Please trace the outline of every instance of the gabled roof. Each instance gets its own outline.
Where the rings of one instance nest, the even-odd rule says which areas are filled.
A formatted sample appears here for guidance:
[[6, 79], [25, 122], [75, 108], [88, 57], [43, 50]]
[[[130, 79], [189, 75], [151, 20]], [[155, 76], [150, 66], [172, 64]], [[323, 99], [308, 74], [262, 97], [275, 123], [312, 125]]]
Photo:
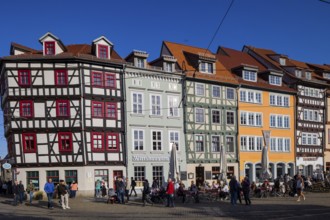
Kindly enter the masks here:
[[64, 50], [62, 51], [66, 51], [66, 48], [62, 41], [56, 36], [50, 32], [47, 32], [46, 34], [39, 38], [39, 42], [42, 43], [45, 38], [49, 36], [57, 41], [59, 46]]
[[10, 49], [10, 53], [12, 56], [14, 51], [12, 51], [16, 48], [22, 51], [29, 53], [42, 53], [42, 51], [39, 51], [25, 46], [14, 42], [12, 42], [11, 45]]
[[198, 65], [195, 61], [196, 57], [215, 57], [215, 55], [210, 51], [206, 49], [202, 48], [196, 47], [165, 41], [164, 40], [163, 44], [168, 50], [172, 56], [174, 56], [177, 60], [177, 64], [182, 71], [184, 71], [187, 77], [219, 82], [228, 83], [237, 85], [238, 83], [237, 81], [230, 71], [225, 68], [219, 61], [215, 60], [216, 67], [215, 74], [208, 74], [199, 72]]
[[93, 39], [93, 43], [97, 43], [99, 41], [103, 39], [105, 41], [110, 45], [113, 46], [113, 43], [104, 36], [102, 36], [98, 38], [94, 40]]
[[282, 81], [281, 86], [277, 86], [269, 84], [270, 83], [262, 78], [261, 75], [267, 72], [274, 72], [279, 73], [283, 72], [278, 69], [268, 69], [261, 63], [248, 54], [241, 51], [223, 47], [218, 47], [217, 54], [217, 58], [227, 69], [231, 69], [234, 72], [236, 68], [245, 67], [251, 67], [257, 70], [257, 82], [253, 82], [247, 81], [242, 79], [241, 75], [235, 74], [235, 76], [239, 83], [244, 86], [253, 87], [262, 89], [273, 90], [278, 90], [288, 92], [295, 92], [295, 90], [291, 88]]

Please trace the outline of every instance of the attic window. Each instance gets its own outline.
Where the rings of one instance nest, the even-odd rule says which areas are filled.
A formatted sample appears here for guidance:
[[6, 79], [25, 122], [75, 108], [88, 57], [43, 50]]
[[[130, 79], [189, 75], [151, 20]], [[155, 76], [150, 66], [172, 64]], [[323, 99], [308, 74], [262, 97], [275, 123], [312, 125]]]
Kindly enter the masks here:
[[103, 45], [98, 45], [98, 57], [100, 58], [107, 59], [109, 58], [108, 47], [109, 46]]
[[55, 55], [55, 42], [53, 41], [47, 41], [49, 42], [45, 42], [44, 45], [44, 54], [47, 55]]
[[296, 70], [295, 73], [296, 77], [301, 78], [302, 77], [302, 73], [301, 70]]
[[213, 65], [212, 63], [202, 62], [200, 64], [200, 72], [207, 73], [213, 73]]
[[323, 73], [323, 77], [326, 79], [330, 79], [330, 73]]
[[305, 78], [309, 80], [311, 80], [311, 73], [309, 72], [305, 72]]
[[257, 80], [256, 76], [256, 72], [251, 71], [243, 70], [243, 79], [247, 81], [251, 81], [256, 82]]
[[286, 65], [286, 61], [285, 58], [280, 58], [279, 61], [280, 61], [280, 65], [285, 66]]
[[143, 68], [145, 67], [144, 63], [144, 59], [142, 58], [136, 58], [136, 67]]
[[166, 62], [165, 61], [164, 68], [165, 66], [165, 71], [168, 72], [173, 72], [173, 67], [172, 63]]
[[273, 75], [269, 75], [269, 82], [272, 86], [273, 85], [281, 86], [281, 83], [282, 77]]

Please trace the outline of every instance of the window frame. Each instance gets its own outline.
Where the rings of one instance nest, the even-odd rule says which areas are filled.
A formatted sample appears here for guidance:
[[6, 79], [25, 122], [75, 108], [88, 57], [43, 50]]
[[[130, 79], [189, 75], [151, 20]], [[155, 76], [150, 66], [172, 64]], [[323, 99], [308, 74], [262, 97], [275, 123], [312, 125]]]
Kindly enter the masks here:
[[[151, 151], [159, 152], [164, 150], [163, 147], [163, 141], [162, 136], [163, 138], [163, 132], [160, 130], [152, 130], [150, 131], [151, 133]], [[156, 139], [154, 139], [154, 131], [156, 134]], [[160, 145], [160, 149], [158, 149], [159, 147], [159, 143]], [[156, 146], [156, 149], [153, 147]], [[158, 133], [160, 133], [159, 135], [158, 137]], [[154, 145], [155, 144], [157, 145]]]
[[[102, 44], [98, 44], [98, 58], [105, 59], [109, 59], [109, 46]], [[101, 56], [101, 51], [103, 56], [103, 54], [102, 50], [103, 50], [105, 49], [106, 54], [105, 54], [106, 56], [105, 57]]]
[[[44, 55], [56, 55], [56, 45], [55, 41], [45, 41], [44, 44]], [[53, 49], [53, 53], [49, 54], [48, 51], [49, 53], [49, 49]]]
[[[104, 151], [104, 145], [105, 147], [104, 138], [104, 133], [100, 132], [91, 132], [91, 151], [94, 152], [100, 152]], [[94, 144], [94, 140], [101, 140], [101, 148], [95, 148]], [[100, 138], [95, 138], [95, 136], [97, 136], [99, 135], [102, 137]]]
[[[147, 150], [145, 148], [145, 130], [141, 129], [132, 129], [132, 142], [133, 142], [132, 146], [132, 150], [135, 151], [143, 151]], [[139, 142], [138, 143], [138, 149], [135, 149], [135, 141]], [[139, 138], [135, 139], [135, 131], [139, 132], [138, 133], [138, 137]], [[143, 136], [141, 140], [140, 137], [140, 133], [141, 131]], [[142, 149], [140, 149], [141, 147], [141, 141], [142, 143]]]
[[[235, 100], [235, 92], [233, 88], [226, 88], [226, 98], [229, 100]], [[233, 96], [232, 98], [230, 97], [228, 97], [228, 93], [229, 95], [228, 91], [231, 91]]]
[[[221, 124], [221, 118], [222, 114], [221, 116], [221, 110], [219, 109], [211, 109], [211, 120], [212, 124]], [[218, 120], [218, 122], [214, 122], [214, 112], [218, 112], [218, 115], [216, 115]]]
[[[106, 102], [105, 105], [105, 117], [109, 119], [113, 119], [116, 120], [118, 116], [117, 105], [117, 103], [115, 102]], [[108, 108], [109, 105], [114, 105], [112, 106], [115, 107], [110, 109], [114, 109], [114, 116], [109, 115]]]
[[[96, 101], [91, 101], [92, 119], [93, 118], [104, 118], [104, 102]], [[95, 108], [94, 104], [101, 104], [101, 116], [95, 114]]]
[[[150, 94], [150, 115], [153, 116], [162, 116], [162, 98], [161, 94]], [[155, 97], [155, 103], [153, 103], [153, 97]], [[157, 102], [159, 101], [159, 103]], [[159, 97], [159, 100], [158, 99]]]
[[[176, 130], [169, 130], [168, 133], [169, 143], [175, 143], [177, 147], [177, 151], [180, 151], [180, 132]], [[178, 138], [178, 140], [176, 141], [172, 141], [171, 138], [171, 133], [176, 133]]]
[[[205, 123], [205, 109], [203, 108], [199, 108], [195, 107], [195, 123], [201, 124]], [[203, 120], [201, 121], [196, 120], [200, 117], [197, 116], [201, 115]], [[202, 110], [202, 113], [198, 113], [197, 110]]]
[[[205, 152], [205, 144], [204, 135], [198, 134], [197, 134], [195, 135], [194, 136], [195, 152]], [[201, 150], [197, 149], [197, 144], [200, 143], [201, 143]], [[202, 139], [201, 141], [196, 139], [198, 138], [196, 137], [201, 137]]]
[[[34, 118], [34, 101], [30, 100], [22, 100], [20, 101], [19, 101], [20, 117], [23, 118]], [[26, 116], [22, 114], [24, 114], [24, 106], [22, 105], [27, 104], [28, 104], [31, 106], [29, 107], [30, 115]]]
[[[114, 73], [104, 73], [104, 87], [109, 88], [116, 89], [116, 74]], [[111, 80], [113, 80], [113, 84], [114, 85], [108, 85], [108, 81], [107, 77], [114, 78], [109, 80], [111, 81], [109, 82], [112, 82]]]
[[[55, 71], [54, 69], [55, 81], [55, 85], [56, 87], [60, 87], [67, 86], [68, 84], [68, 71], [65, 69], [56, 69]], [[59, 79], [62, 77], [64, 77], [64, 83], [59, 83]], [[60, 76], [59, 78], [59, 74], [63, 74], [63, 76]]]
[[281, 86], [282, 84], [282, 77], [280, 76], [278, 76], [270, 74], [269, 77], [269, 84], [277, 86]]
[[[27, 87], [31, 86], [31, 70], [25, 69], [19, 69], [18, 72], [18, 85], [21, 87]], [[27, 77], [27, 82], [25, 83], [24, 84], [22, 80], [26, 77]]]
[[[132, 95], [132, 103], [131, 101], [132, 105], [132, 114], [141, 115], [143, 115], [144, 98], [144, 94], [140, 92], [133, 92], [131, 93]], [[135, 104], [134, 100], [134, 96], [136, 93], [137, 98], [137, 102]], [[141, 96], [141, 103], [139, 103], [139, 97], [137, 96]], [[134, 105], [136, 105], [136, 113], [134, 110]]]
[[[168, 116], [171, 117], [179, 117], [180, 115], [179, 108], [178, 103], [179, 105], [179, 96], [168, 96]], [[171, 110], [172, 108], [173, 114], [172, 116], [171, 114]], [[173, 113], [178, 113], [176, 114]], [[176, 103], [176, 107], [175, 105]]]
[[[102, 72], [98, 72], [94, 71], [91, 73], [92, 85], [94, 87], [99, 88], [103, 88], [104, 86], [104, 74]], [[94, 78], [98, 75], [101, 77], [96, 77], [98, 78], [96, 79], [100, 78], [100, 84], [96, 84], [97, 81], [95, 80], [96, 78]]]
[[[214, 98], [221, 99], [221, 86], [213, 85], [212, 86], [212, 97]], [[219, 89], [219, 96], [215, 96], [214, 93], [215, 89], [214, 91], [215, 88]]]
[[[230, 153], [234, 153], [235, 151], [235, 137], [231, 135], [226, 135], [225, 138], [226, 148], [226, 152]], [[229, 152], [230, 147], [229, 149], [229, 141], [228, 143], [227, 138], [231, 138], [232, 140], [231, 144], [232, 142], [232, 149], [234, 150], [230, 151]]]
[[242, 79], [246, 81], [257, 82], [257, 73], [255, 71], [247, 70], [243, 70], [242, 75]]
[[[56, 100], [56, 116], [58, 117], [65, 118], [70, 117], [70, 100]], [[60, 115], [61, 109], [60, 110], [61, 105], [60, 107], [61, 104], [66, 104], [67, 108], [66, 113], [66, 115]]]
[[[105, 147], [106, 151], [111, 152], [118, 152], [120, 151], [119, 140], [119, 133], [109, 132], [106, 133]], [[109, 142], [110, 140], [115, 141], [112, 143], [115, 143], [116, 147], [117, 148], [110, 148], [109, 150]], [[115, 137], [115, 139], [110, 139], [109, 136]]]
[[[201, 83], [195, 83], [195, 95], [201, 97], [205, 96], [205, 84]], [[200, 91], [203, 90], [203, 93], [201, 94], [199, 94], [199, 90]], [[198, 88], [198, 86], [202, 86], [202, 88]]]
[[[37, 143], [36, 134], [34, 133], [22, 133], [23, 150], [24, 153], [36, 153], [37, 151]], [[33, 149], [27, 149], [26, 138], [27, 137], [29, 136], [33, 137]]]
[[[72, 152], [73, 148], [72, 133], [70, 132], [59, 132], [58, 135], [58, 142], [59, 152]], [[63, 149], [62, 145], [62, 143], [63, 145], [62, 140], [68, 140], [66, 139], [62, 139], [62, 136], [69, 136], [69, 149]]]
[[[235, 112], [234, 111], [230, 111], [226, 110], [226, 125], [235, 125]], [[231, 113], [233, 117], [232, 116], [233, 123], [228, 123], [228, 113]]]
[[[221, 146], [221, 140], [220, 135], [211, 135], [211, 152], [220, 152]], [[218, 147], [217, 145], [215, 149], [214, 144], [215, 143], [219, 144], [218, 145]], [[213, 138], [217, 138], [217, 142], [215, 142]]]

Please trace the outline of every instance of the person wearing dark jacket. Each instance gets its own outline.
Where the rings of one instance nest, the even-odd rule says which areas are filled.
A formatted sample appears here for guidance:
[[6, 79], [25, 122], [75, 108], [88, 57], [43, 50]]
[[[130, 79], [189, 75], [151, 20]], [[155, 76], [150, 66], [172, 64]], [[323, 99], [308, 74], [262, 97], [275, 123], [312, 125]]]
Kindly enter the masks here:
[[233, 176], [230, 181], [229, 184], [230, 191], [231, 197], [231, 203], [232, 205], [236, 205], [237, 201], [237, 194], [239, 190], [238, 187], [238, 183], [236, 179], [236, 176]]
[[145, 179], [143, 183], [143, 190], [142, 194], [143, 206], [147, 205], [146, 204], [146, 202], [147, 202], [153, 205], [153, 203], [150, 199], [149, 197], [148, 199], [148, 193], [149, 195], [151, 191], [150, 188], [149, 183], [147, 179]]
[[69, 204], [69, 200], [68, 202], [69, 197], [68, 188], [65, 183], [64, 180], [60, 180], [60, 182], [57, 188], [58, 192], [61, 196], [61, 201], [62, 207], [65, 211], [65, 209], [70, 209]]
[[24, 189], [24, 184], [23, 186], [22, 181], [19, 181], [18, 187], [19, 191], [19, 198], [20, 204], [22, 204], [24, 199], [24, 194], [25, 190]]
[[131, 188], [131, 191], [129, 195], [130, 196], [131, 196], [133, 191], [134, 191], [135, 195], [136, 198], [137, 196], [137, 194], [135, 190], [136, 184], [136, 182], [132, 176], [131, 178], [131, 186], [130, 184]]
[[12, 191], [14, 195], [14, 205], [16, 206], [18, 205], [19, 195], [19, 190], [18, 181], [15, 181], [13, 186], [12, 187]]
[[119, 203], [124, 204], [125, 204], [124, 198], [125, 192], [125, 185], [122, 178], [119, 178], [116, 187], [118, 197]]
[[243, 180], [241, 186], [242, 184], [242, 188], [245, 201], [246, 205], [251, 205], [251, 201], [249, 197], [251, 196], [249, 196], [250, 192], [250, 182], [248, 177], [245, 177]]

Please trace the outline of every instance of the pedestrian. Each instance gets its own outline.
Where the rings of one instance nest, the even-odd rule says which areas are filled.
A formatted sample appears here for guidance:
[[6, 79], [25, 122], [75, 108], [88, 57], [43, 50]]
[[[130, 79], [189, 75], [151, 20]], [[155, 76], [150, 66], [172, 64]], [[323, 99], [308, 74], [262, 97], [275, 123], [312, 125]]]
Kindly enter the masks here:
[[124, 198], [125, 192], [125, 185], [122, 178], [118, 178], [118, 182], [116, 187], [118, 199], [120, 204], [125, 204]]
[[22, 182], [23, 181], [19, 181], [18, 187], [19, 189], [19, 198], [20, 204], [22, 204], [24, 200], [24, 192], [25, 194], [24, 186]]
[[78, 183], [74, 181], [73, 181], [70, 186], [70, 190], [71, 194], [70, 192], [70, 198], [75, 198], [76, 197], [76, 193], [78, 190]]
[[191, 194], [195, 201], [195, 203], [199, 203], [199, 199], [198, 188], [194, 182], [195, 181], [191, 181], [191, 184], [189, 190]]
[[101, 185], [101, 181], [98, 179], [95, 183], [95, 197], [100, 197]]
[[107, 194], [107, 189], [106, 185], [104, 181], [102, 181], [101, 189], [102, 197], [105, 197]]
[[14, 197], [14, 206], [17, 206], [18, 205], [19, 197], [19, 189], [18, 182], [16, 179], [13, 186], [12, 185], [12, 190]]
[[129, 179], [127, 176], [125, 179], [124, 185], [125, 183], [125, 195], [127, 199], [127, 203], [129, 200]]
[[174, 194], [175, 190], [174, 189], [174, 185], [171, 178], [170, 179], [169, 177], [166, 191], [167, 197], [167, 203], [166, 207], [174, 207], [174, 203], [173, 198], [174, 200]]
[[26, 190], [29, 195], [29, 196], [30, 203], [28, 204], [32, 204], [33, 195], [34, 193], [35, 187], [32, 181], [32, 179], [28, 185], [27, 184]]
[[131, 191], [129, 196], [131, 196], [133, 191], [134, 191], [135, 195], [136, 198], [137, 196], [137, 194], [135, 190], [136, 184], [136, 182], [132, 176], [131, 179], [131, 186], [130, 184], [131, 188]]
[[61, 201], [62, 207], [65, 211], [65, 209], [70, 209], [69, 204], [69, 195], [68, 188], [65, 183], [64, 180], [60, 180], [60, 182], [58, 186], [58, 190], [60, 195], [61, 195]]
[[52, 201], [55, 188], [51, 178], [50, 178], [46, 184], [44, 186], [44, 191], [46, 192], [48, 201], [48, 207], [49, 209], [53, 209], [53, 203]]
[[146, 178], [143, 183], [143, 189], [142, 196], [143, 206], [147, 205], [146, 204], [146, 202], [152, 204], [153, 206], [153, 203], [148, 196], [149, 196], [150, 192], [151, 192], [148, 180]]
[[2, 185], [2, 191], [5, 196], [7, 195], [8, 183], [6, 182], [5, 181]]
[[159, 184], [157, 178], [154, 178], [152, 185], [152, 189], [158, 189], [159, 188]]
[[178, 197], [182, 197], [182, 203], [184, 203], [186, 198], [185, 190], [185, 186], [183, 182], [181, 181], [180, 181], [178, 190], [177, 191], [177, 195]]
[[115, 184], [115, 189], [117, 196], [118, 201], [120, 204], [120, 201], [119, 196], [120, 198], [119, 191], [119, 177], [115, 177], [115, 181], [114, 186]]
[[303, 197], [303, 200], [305, 200], [305, 195], [303, 193], [304, 183], [303, 179], [300, 174], [298, 174], [296, 184], [296, 188], [298, 196], [297, 202], [299, 202], [301, 197]]
[[236, 179], [236, 176], [233, 176], [230, 181], [229, 184], [229, 188], [231, 196], [231, 203], [232, 205], [236, 205], [237, 201], [237, 195], [239, 190], [238, 189], [238, 183]]
[[243, 180], [241, 186], [242, 184], [242, 189], [246, 205], [251, 205], [250, 194], [250, 182], [248, 177], [246, 176]]

